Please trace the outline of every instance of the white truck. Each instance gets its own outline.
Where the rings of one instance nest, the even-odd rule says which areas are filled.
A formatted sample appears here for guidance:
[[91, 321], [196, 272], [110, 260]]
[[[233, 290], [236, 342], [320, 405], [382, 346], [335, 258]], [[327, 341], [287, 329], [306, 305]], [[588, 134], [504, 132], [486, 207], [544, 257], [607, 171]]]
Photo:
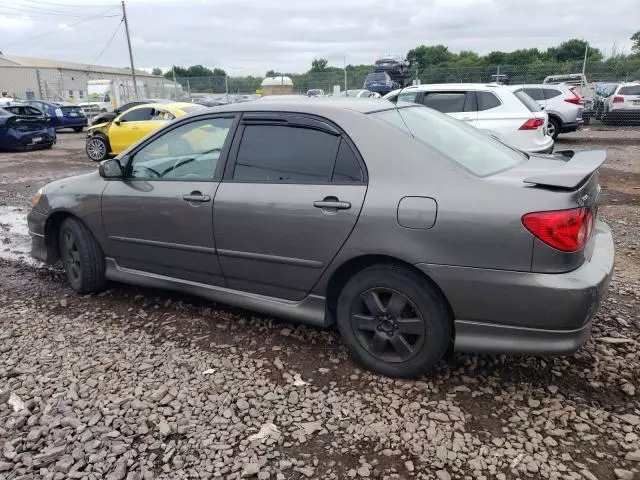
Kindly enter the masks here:
[[[142, 95], [136, 95], [134, 89], [132, 80], [123, 81], [117, 79], [107, 79], [89, 80], [87, 83], [87, 89], [88, 101], [80, 103], [87, 116], [94, 116], [100, 113], [109, 112], [113, 112], [117, 107], [134, 100]], [[142, 93], [139, 84], [138, 86], [138, 94]]]

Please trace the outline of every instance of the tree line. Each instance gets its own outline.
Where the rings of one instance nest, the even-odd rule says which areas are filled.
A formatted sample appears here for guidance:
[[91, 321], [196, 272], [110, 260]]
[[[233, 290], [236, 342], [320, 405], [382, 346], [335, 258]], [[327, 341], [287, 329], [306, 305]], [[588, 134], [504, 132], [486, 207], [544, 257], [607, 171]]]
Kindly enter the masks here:
[[[484, 56], [467, 49], [457, 53], [450, 51], [446, 45], [418, 45], [407, 52], [406, 59], [414, 76], [425, 83], [469, 81], [474, 82], [486, 82], [491, 80], [491, 75], [498, 73], [509, 75], [514, 83], [529, 82], [541, 82], [546, 75], [581, 72], [586, 50], [587, 54], [587, 78], [594, 81], [612, 81], [620, 79], [640, 79], [640, 30], [631, 36], [633, 43], [631, 53], [627, 55], [614, 53], [606, 59], [600, 49], [589, 47], [587, 41], [580, 39], [571, 39], [543, 50], [537, 48], [519, 49], [510, 52], [492, 51]], [[189, 67], [175, 66], [165, 72], [158, 68], [153, 69], [153, 73], [171, 79], [175, 78], [182, 84], [184, 89], [194, 93], [237, 93], [249, 93], [259, 89], [263, 77], [253, 76], [227, 76], [225, 70], [218, 68], [211, 69], [202, 65], [195, 65]], [[312, 61], [310, 69], [303, 73], [282, 72], [274, 70], [266, 71], [266, 77], [285, 75], [291, 78], [297, 91], [304, 92], [311, 88], [331, 89], [334, 84], [344, 87], [345, 71], [343, 67], [330, 66], [325, 58], [317, 58]], [[372, 71], [372, 65], [346, 65], [347, 88], [352, 89], [362, 88], [366, 75]]]

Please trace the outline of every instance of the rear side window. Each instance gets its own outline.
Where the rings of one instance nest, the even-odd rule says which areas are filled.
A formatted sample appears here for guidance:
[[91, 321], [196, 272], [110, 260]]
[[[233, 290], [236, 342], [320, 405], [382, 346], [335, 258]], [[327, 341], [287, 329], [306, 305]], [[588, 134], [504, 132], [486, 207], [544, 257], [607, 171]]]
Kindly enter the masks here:
[[623, 95], [640, 95], [640, 85], [635, 85], [633, 86], [628, 86], [620, 87], [618, 94]]
[[465, 105], [467, 98], [467, 92], [426, 92], [423, 101], [424, 105], [444, 113], [465, 112]]
[[280, 125], [246, 125], [239, 148], [233, 176], [234, 180], [247, 182], [296, 183], [330, 183], [340, 137], [318, 130]]
[[547, 99], [551, 99], [559, 96], [563, 93], [561, 90], [549, 88], [545, 88], [544, 90], [543, 88], [544, 97]]
[[532, 99], [529, 95], [522, 90], [517, 90], [519, 91], [514, 92], [515, 96], [532, 112], [538, 112], [543, 110], [536, 101]]
[[121, 117], [121, 121], [129, 122], [140, 121], [146, 121], [151, 120], [153, 116], [154, 110], [153, 108], [138, 108], [140, 109], [131, 110], [127, 112]]
[[479, 91], [475, 93], [477, 94], [478, 111], [483, 111], [495, 108], [501, 105], [500, 100], [496, 96], [496, 95], [490, 92]]
[[544, 94], [541, 88], [524, 88], [523, 91], [530, 97], [534, 100], [539, 101], [543, 101], [545, 98]]
[[362, 183], [364, 179], [363, 173], [358, 161], [353, 151], [345, 139], [341, 139], [339, 147], [332, 178], [332, 181], [338, 183]]

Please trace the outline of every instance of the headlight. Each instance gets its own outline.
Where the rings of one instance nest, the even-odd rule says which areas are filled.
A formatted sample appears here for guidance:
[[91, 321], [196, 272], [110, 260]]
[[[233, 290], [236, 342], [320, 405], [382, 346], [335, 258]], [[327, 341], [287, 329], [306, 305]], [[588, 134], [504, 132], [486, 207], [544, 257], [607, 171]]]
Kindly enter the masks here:
[[39, 204], [43, 192], [41, 187], [36, 193], [36, 194], [32, 196], [32, 205], [35, 206]]

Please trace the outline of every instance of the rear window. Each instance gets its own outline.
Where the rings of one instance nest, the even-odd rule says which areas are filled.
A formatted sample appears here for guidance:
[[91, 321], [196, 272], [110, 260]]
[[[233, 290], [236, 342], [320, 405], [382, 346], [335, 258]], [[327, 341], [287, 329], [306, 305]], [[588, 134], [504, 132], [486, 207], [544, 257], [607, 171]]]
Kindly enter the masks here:
[[417, 140], [436, 150], [450, 160], [474, 174], [481, 177], [487, 176], [508, 169], [526, 160], [527, 156], [523, 153], [510, 147], [472, 127], [464, 123], [429, 109], [416, 106], [377, 112], [370, 114], [402, 130]]
[[633, 86], [628, 86], [620, 87], [618, 94], [623, 95], [640, 95], [640, 85], [631, 85]]
[[381, 82], [386, 82], [391, 79], [390, 78], [388, 74], [384, 72], [380, 72], [376, 73], [371, 73], [367, 75], [365, 82], [372, 82], [376, 81]]
[[543, 110], [536, 101], [531, 98], [528, 94], [521, 90], [514, 92], [514, 93], [519, 100], [532, 112], [539, 112]]

